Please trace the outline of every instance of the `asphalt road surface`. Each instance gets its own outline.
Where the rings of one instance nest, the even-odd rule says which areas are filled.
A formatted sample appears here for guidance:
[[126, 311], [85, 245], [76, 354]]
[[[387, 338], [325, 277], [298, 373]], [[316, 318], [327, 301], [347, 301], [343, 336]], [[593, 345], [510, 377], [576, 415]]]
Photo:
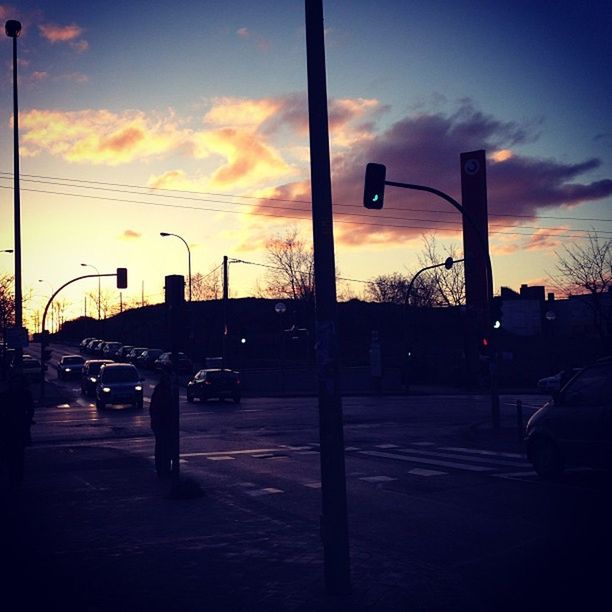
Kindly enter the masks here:
[[[586, 609], [600, 602], [609, 578], [611, 533], [609, 474], [587, 470], [572, 470], [555, 483], [540, 480], [526, 461], [518, 432], [514, 429], [516, 400], [521, 399], [526, 417], [547, 399], [541, 395], [501, 396], [503, 432], [493, 433], [489, 427], [489, 397], [463, 394], [441, 396], [353, 397], [343, 399], [346, 468], [351, 546], [357, 592], [367, 593], [368, 609], [479, 610], [541, 610]], [[317, 541], [296, 534], [317, 533], [321, 502], [317, 398], [244, 397], [239, 405], [226, 401], [188, 404], [182, 387], [180, 410], [181, 474], [204, 485], [208, 498], [272, 526], [267, 536], [274, 538], [286, 528], [320, 561]], [[93, 401], [81, 395], [78, 382], [56, 382], [52, 364], [46, 375], [65, 390], [68, 401], [38, 409], [33, 430], [34, 444], [27, 452], [34, 454], [50, 449], [67, 449], [76, 463], [92, 449], [109, 449], [152, 465], [153, 443], [147, 410], [156, 375], [145, 373], [145, 409], [114, 408], [98, 412]], [[74, 472], [75, 486], [104, 491], [110, 473], [102, 460], [97, 467]], [[245, 563], [257, 565], [257, 546], [241, 548]], [[271, 602], [269, 609], [316, 609], [308, 603], [275, 607]], [[159, 535], [139, 531], [142, 547]], [[74, 348], [54, 346], [54, 357], [73, 352]], [[180, 537], [187, 541], [200, 536], [184, 527]], [[220, 546], [233, 536], [226, 530], [213, 545]]]

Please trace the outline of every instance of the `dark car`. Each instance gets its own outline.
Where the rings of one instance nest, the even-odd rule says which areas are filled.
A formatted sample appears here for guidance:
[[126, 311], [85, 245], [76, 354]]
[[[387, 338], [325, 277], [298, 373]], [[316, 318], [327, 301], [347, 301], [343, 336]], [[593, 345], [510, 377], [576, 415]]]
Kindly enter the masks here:
[[612, 468], [612, 357], [599, 360], [585, 368], [568, 382], [560, 391], [553, 394], [553, 399], [540, 408], [528, 421], [525, 440], [527, 456], [537, 473], [544, 478], [553, 478], [559, 476], [564, 467], [573, 467]]
[[79, 347], [80, 352], [85, 353], [87, 348], [87, 345], [95, 338], [91, 337], [86, 337], [88, 338], [85, 338], [80, 342]]
[[160, 349], [146, 349], [136, 358], [135, 365], [145, 369], [153, 370], [155, 361], [164, 351]]
[[[190, 359], [183, 353], [180, 351], [177, 355], [177, 363], [175, 369], [177, 374], [186, 374], [191, 375], [193, 371], [193, 365]], [[156, 370], [172, 371], [172, 352], [164, 352], [154, 361], [154, 366]]]
[[89, 397], [94, 395], [100, 369], [103, 364], [114, 363], [110, 360], [94, 359], [85, 361], [81, 375], [81, 390], [83, 394]]
[[115, 359], [116, 360], [123, 362], [128, 362], [128, 355], [130, 351], [135, 347], [131, 345], [124, 345], [116, 352]]
[[104, 342], [100, 339], [92, 339], [86, 344], [84, 352], [87, 354], [93, 355], [95, 351], [95, 350], [99, 343]]
[[227, 369], [203, 369], [198, 371], [192, 379], [188, 382], [187, 391], [187, 402], [193, 402], [196, 398], [204, 402], [211, 398], [218, 398], [221, 400], [227, 398], [231, 398], [235, 403], [239, 403], [241, 399], [241, 389], [239, 372]]
[[103, 358], [108, 359], [116, 359], [117, 353], [122, 346], [120, 342], [109, 341], [104, 343], [101, 354]]
[[80, 378], [85, 361], [85, 359], [79, 355], [65, 355], [61, 357], [56, 366], [57, 372], [57, 376], [61, 381], [69, 378]]
[[139, 356], [146, 350], [147, 350], [146, 347], [133, 347], [126, 356], [126, 360], [131, 363], [135, 364], [138, 357]]
[[143, 409], [143, 391], [142, 380], [136, 368], [133, 364], [120, 363], [108, 363], [101, 366], [95, 389], [97, 409], [102, 410], [109, 405], [122, 405], [129, 404], [138, 409]]

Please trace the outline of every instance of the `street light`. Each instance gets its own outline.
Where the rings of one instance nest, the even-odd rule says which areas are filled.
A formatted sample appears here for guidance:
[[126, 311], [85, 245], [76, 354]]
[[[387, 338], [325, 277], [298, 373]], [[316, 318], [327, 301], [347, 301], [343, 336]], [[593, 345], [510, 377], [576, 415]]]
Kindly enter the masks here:
[[[21, 236], [20, 205], [20, 189], [19, 180], [20, 176], [19, 161], [18, 96], [17, 51], [17, 39], [21, 32], [21, 22], [14, 20], [8, 20], [5, 24], [5, 32], [8, 37], [13, 39], [13, 129], [14, 167], [14, 240], [15, 256], [14, 260], [15, 272], [14, 276], [15, 296], [15, 326], [18, 331], [23, 327], [22, 285], [21, 262]], [[18, 346], [16, 354], [17, 364], [21, 363], [22, 348]]]
[[188, 301], [191, 302], [192, 300], [192, 292], [191, 269], [191, 256], [190, 249], [187, 242], [180, 236], [176, 234], [172, 233], [164, 232], [160, 232], [161, 237], [173, 236], [178, 238], [184, 243], [188, 253], [188, 279], [189, 297]]
[[101, 295], [100, 278], [100, 274], [98, 269], [94, 266], [90, 264], [85, 263], [81, 263], [80, 265], [86, 267], [90, 267], [94, 269], [98, 275], [98, 320], [102, 319], [101, 318]]
[[0, 250], [0, 252], [7, 253], [12, 253], [14, 252], [13, 249], [3, 249], [5, 250]]

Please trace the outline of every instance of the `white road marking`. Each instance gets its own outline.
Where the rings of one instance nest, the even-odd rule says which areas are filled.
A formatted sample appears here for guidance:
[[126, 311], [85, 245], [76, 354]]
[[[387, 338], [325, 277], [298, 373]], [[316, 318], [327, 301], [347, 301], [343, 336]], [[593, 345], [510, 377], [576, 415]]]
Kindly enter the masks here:
[[467, 448], [459, 447], [440, 447], [440, 450], [457, 451], [468, 453], [477, 454], [488, 456], [493, 456], [523, 459], [525, 458], [524, 455], [518, 453], [500, 452], [484, 450]]
[[277, 452], [281, 449], [277, 448], [272, 449], [270, 448], [259, 448], [257, 449], [253, 449], [230, 451], [222, 451], [204, 452], [186, 453], [182, 453], [181, 456], [190, 457], [196, 457], [200, 456], [207, 457], [223, 455], [239, 455], [259, 453], [266, 453]]
[[427, 477], [432, 476], [441, 475], [445, 475], [448, 473], [434, 470], [430, 470], [421, 468], [415, 468], [408, 471], [409, 475], [410, 474]]
[[449, 467], [461, 470], [480, 472], [485, 472], [492, 471], [494, 468], [480, 466], [476, 466], [462, 463], [443, 461], [421, 457], [399, 455], [375, 451], [360, 451], [360, 454], [377, 457], [392, 459], [417, 463], [422, 463], [444, 467]]
[[478, 463], [484, 463], [510, 467], [530, 467], [531, 464], [527, 463], [494, 458], [487, 456], [486, 458], [479, 456], [469, 456], [453, 453], [443, 453], [432, 451], [416, 451], [413, 449], [398, 449], [398, 452], [407, 453], [417, 452], [423, 455], [443, 458], [446, 459], [453, 459], [466, 460]]
[[266, 495], [282, 493], [285, 491], [279, 489], [268, 487], [270, 488], [258, 489], [259, 490], [246, 491], [247, 494], [253, 497], [256, 497]]
[[380, 476], [371, 476], [361, 477], [360, 480], [373, 483], [386, 482], [397, 480], [396, 478], [395, 478], [382, 475]]
[[235, 457], [223, 455], [219, 455], [221, 456], [211, 456], [206, 458], [209, 460], [214, 461], [218, 461], [235, 460]]
[[304, 483], [304, 486], [314, 489], [321, 489], [321, 483], [319, 482], [312, 482], [310, 483]]

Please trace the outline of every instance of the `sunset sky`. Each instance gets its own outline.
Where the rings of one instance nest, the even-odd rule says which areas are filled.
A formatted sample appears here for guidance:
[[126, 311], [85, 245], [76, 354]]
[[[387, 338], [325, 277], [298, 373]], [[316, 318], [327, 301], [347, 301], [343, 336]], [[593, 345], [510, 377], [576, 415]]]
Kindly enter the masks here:
[[[263, 264], [267, 240], [295, 225], [305, 240], [311, 240], [304, 14], [303, 0], [133, 1], [127, 3], [23, 0], [15, 5], [0, 3], [0, 18], [20, 20], [19, 69], [23, 271], [24, 289], [34, 291], [29, 309], [37, 309], [53, 289], [85, 271], [82, 261], [109, 273], [119, 266], [129, 268], [129, 287], [123, 301], [140, 300], [142, 289], [148, 302], [161, 302], [164, 275], [187, 274], [187, 251], [177, 238], [160, 238], [160, 230], [181, 235], [191, 246], [193, 272], [206, 273], [221, 264], [223, 255]], [[435, 231], [440, 244], [461, 246], [461, 222], [455, 210], [430, 195], [389, 189], [383, 211], [365, 211], [361, 203], [365, 163], [372, 161], [387, 164], [387, 179], [430, 185], [460, 199], [459, 153], [477, 149], [487, 150], [490, 238], [495, 287], [545, 283], [559, 252], [595, 229], [607, 240], [612, 234], [612, 4], [605, 2], [486, 1], [328, 0], [324, 3], [337, 265], [343, 277], [366, 280], [380, 274], [416, 271], [423, 235]], [[11, 39], [1, 37], [0, 136], [0, 249], [13, 248]], [[231, 296], [253, 295], [265, 268], [244, 264], [231, 264]], [[66, 291], [72, 317], [83, 313], [85, 292], [97, 290], [97, 281], [86, 280]], [[0, 252], [0, 273], [12, 272], [12, 255]], [[362, 296], [364, 283], [350, 283], [352, 294]], [[102, 289], [114, 290], [113, 279], [103, 279]]]

